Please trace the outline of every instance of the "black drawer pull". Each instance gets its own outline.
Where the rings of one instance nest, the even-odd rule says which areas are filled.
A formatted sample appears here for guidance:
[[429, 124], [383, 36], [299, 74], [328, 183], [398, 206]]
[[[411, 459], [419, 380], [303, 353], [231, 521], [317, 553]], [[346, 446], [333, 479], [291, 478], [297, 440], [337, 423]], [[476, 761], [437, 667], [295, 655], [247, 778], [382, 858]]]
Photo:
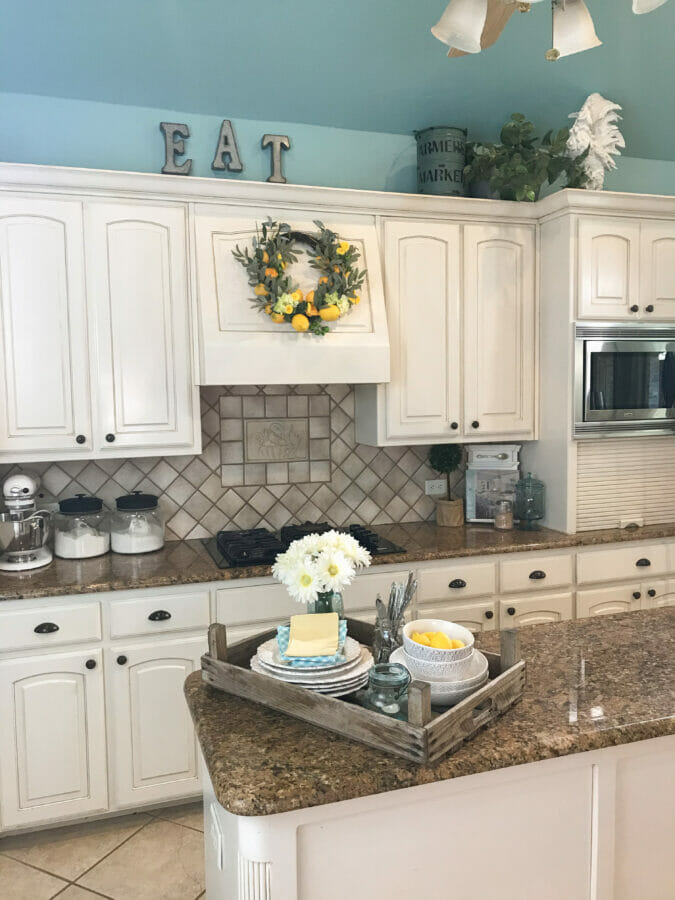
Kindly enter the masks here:
[[127, 662], [127, 656], [122, 654], [117, 657], [116, 661], [118, 665], [122, 666], [126, 664]]
[[637, 313], [639, 310], [639, 306], [635, 304], [634, 304], [630, 306], [630, 311], [634, 313]]
[[165, 610], [156, 610], [149, 615], [148, 618], [149, 621], [165, 621], [171, 619], [171, 613]]
[[112, 433], [106, 433], [105, 438], [106, 442], [111, 443], [115, 441], [115, 435]]
[[638, 567], [647, 567], [651, 566], [651, 562], [649, 559], [645, 558], [641, 558], [637, 560], [636, 565]]
[[452, 589], [460, 589], [464, 588], [468, 585], [465, 580], [458, 578], [451, 581], [448, 586]]
[[480, 424], [478, 420], [474, 420], [471, 424], [471, 427], [475, 429], [478, 429]]
[[458, 422], [453, 421], [450, 426], [452, 430], [457, 430], [459, 426], [458, 423]]
[[38, 625], [33, 629], [36, 634], [50, 634], [59, 631], [59, 627], [57, 624], [50, 622], [46, 622]]
[[507, 610], [508, 615], [513, 616], [515, 615], [516, 611], [516, 609], [515, 608], [511, 606], [512, 607], [508, 607]]
[[654, 312], [654, 305], [652, 304], [650, 304], [645, 307], [645, 311], [648, 313], [650, 313]]
[[489, 610], [487, 610], [484, 615], [487, 620], [492, 619], [494, 615], [493, 611]]
[[88, 659], [85, 664], [85, 665], [88, 670], [92, 670], [97, 667], [95, 666], [97, 665], [96, 660], [92, 659]]
[[84, 444], [86, 441], [86, 436], [82, 434], [78, 434], [76, 437], [76, 442], [79, 444]]
[[641, 592], [637, 591], [634, 591], [632, 595], [635, 600], [637, 600], [641, 599]]
[[655, 589], [649, 589], [647, 592], [649, 597], [651, 597], [651, 598], [655, 597], [657, 592], [656, 591]]
[[529, 578], [532, 580], [541, 580], [546, 578], [546, 573], [542, 570], [535, 570], [530, 573]]

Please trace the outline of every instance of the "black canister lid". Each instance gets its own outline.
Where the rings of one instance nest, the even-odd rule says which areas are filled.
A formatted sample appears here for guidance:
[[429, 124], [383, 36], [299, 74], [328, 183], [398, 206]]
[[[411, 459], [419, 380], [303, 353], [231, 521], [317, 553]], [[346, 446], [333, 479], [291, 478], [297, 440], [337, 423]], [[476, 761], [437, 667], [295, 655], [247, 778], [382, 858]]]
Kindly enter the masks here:
[[116, 498], [116, 506], [118, 510], [125, 511], [133, 511], [155, 509], [158, 505], [158, 497], [154, 495], [141, 493], [140, 491], [133, 491], [135, 492]]
[[93, 513], [97, 513], [101, 511], [103, 507], [103, 503], [100, 498], [83, 494], [78, 494], [74, 497], [59, 501], [59, 508], [60, 512], [67, 515], [71, 515]]

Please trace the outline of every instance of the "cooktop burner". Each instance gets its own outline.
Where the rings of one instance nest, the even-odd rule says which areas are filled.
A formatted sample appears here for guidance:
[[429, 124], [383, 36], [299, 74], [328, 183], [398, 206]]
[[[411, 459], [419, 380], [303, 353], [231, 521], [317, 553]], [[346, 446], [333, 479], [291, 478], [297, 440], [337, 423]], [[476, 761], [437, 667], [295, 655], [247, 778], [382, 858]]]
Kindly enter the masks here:
[[[284, 526], [278, 536], [266, 529], [262, 528], [243, 530], [228, 530], [219, 532], [215, 538], [204, 540], [204, 544], [217, 565], [221, 568], [262, 565], [266, 566], [271, 565], [278, 554], [286, 550], [293, 541], [313, 533], [321, 534], [334, 528], [327, 523], [305, 523]], [[362, 525], [354, 524], [336, 530], [350, 534], [366, 549], [374, 556], [404, 552], [404, 549]]]

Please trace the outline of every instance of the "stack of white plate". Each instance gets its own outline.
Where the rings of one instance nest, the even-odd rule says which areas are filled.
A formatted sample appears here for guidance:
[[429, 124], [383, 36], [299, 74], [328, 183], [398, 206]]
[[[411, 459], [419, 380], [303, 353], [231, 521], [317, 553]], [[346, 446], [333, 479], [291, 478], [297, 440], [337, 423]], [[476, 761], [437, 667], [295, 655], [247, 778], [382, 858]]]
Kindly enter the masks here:
[[253, 671], [333, 697], [345, 696], [362, 688], [367, 684], [370, 670], [373, 664], [373, 657], [369, 650], [350, 637], [346, 638], [341, 661], [334, 663], [316, 665], [301, 668], [295, 667], [281, 658], [276, 639], [272, 639], [259, 646], [256, 655], [251, 659], [250, 666]]

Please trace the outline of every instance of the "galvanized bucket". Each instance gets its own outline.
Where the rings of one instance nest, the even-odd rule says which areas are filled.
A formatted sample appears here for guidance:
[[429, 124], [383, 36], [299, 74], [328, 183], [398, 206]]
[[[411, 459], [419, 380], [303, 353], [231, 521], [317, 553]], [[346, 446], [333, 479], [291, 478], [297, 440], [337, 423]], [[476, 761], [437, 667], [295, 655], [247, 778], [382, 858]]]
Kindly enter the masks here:
[[466, 192], [463, 176], [463, 171], [465, 164], [466, 129], [450, 126], [436, 126], [414, 132], [417, 144], [418, 193], [451, 196], [464, 196]]

